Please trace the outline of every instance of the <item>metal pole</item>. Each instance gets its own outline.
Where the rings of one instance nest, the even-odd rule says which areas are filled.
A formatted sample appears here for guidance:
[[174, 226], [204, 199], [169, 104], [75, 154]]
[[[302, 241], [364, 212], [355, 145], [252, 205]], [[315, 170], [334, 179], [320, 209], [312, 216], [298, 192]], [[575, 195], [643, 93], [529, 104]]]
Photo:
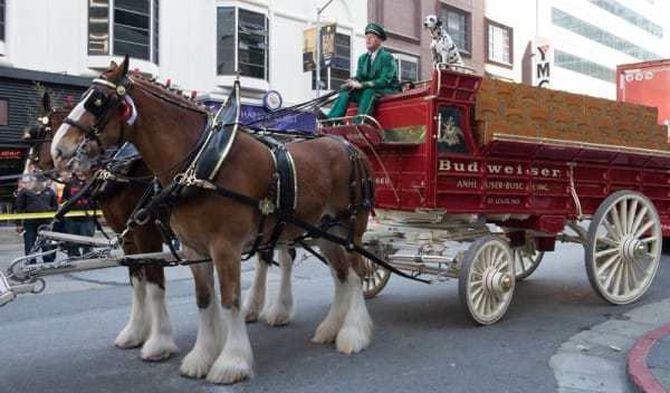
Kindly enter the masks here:
[[539, 37], [540, 35], [540, 0], [535, 0], [535, 38]]
[[317, 90], [316, 97], [319, 98], [321, 93], [321, 81], [320, 74], [321, 68], [320, 63], [321, 41], [321, 37], [320, 32], [321, 28], [320, 17], [322, 9], [317, 8], [316, 34], [316, 60], [315, 58], [316, 64], [316, 88]]
[[323, 11], [331, 4], [333, 0], [327, 0], [325, 4], [321, 7], [317, 7], [316, 30], [316, 85], [317, 93], [316, 95], [319, 99], [321, 92], [321, 76], [320, 78], [321, 66], [320, 64], [321, 60], [321, 25], [320, 16]]

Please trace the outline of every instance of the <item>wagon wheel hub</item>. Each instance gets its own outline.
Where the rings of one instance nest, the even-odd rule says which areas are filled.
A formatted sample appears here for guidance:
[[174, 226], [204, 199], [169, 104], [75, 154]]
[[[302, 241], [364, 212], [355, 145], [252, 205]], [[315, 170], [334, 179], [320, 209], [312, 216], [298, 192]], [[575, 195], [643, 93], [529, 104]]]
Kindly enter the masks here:
[[490, 269], [485, 272], [484, 277], [484, 285], [485, 289], [488, 293], [495, 294], [502, 294], [509, 291], [512, 286], [512, 278], [509, 274], [500, 272], [496, 270]]
[[646, 245], [636, 238], [630, 237], [625, 237], [621, 244], [621, 253], [623, 257], [626, 261], [631, 261], [638, 260], [642, 258], [648, 254], [648, 251]]

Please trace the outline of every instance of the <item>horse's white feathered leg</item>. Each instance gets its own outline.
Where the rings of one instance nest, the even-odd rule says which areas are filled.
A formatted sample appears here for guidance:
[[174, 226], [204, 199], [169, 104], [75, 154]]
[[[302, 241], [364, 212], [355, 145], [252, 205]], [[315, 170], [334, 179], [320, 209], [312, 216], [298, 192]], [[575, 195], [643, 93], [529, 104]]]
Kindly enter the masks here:
[[367, 310], [363, 294], [361, 278], [350, 268], [346, 283], [343, 290], [351, 292], [347, 296], [350, 300], [349, 308], [344, 319], [344, 322], [337, 335], [336, 344], [339, 351], [349, 354], [359, 352], [367, 347], [371, 343], [373, 323]]
[[131, 309], [131, 314], [127, 324], [118, 335], [114, 342], [117, 347], [125, 349], [138, 347], [144, 342], [149, 332], [149, 322], [146, 313], [145, 301], [146, 293], [146, 280], [144, 276], [136, 277], [131, 275], [133, 294]]
[[288, 324], [292, 318], [294, 313], [294, 303], [292, 294], [291, 277], [293, 261], [286, 246], [279, 249], [279, 262], [281, 270], [281, 278], [279, 292], [277, 296], [269, 307], [264, 311], [263, 316], [267, 323], [272, 326], [280, 326]]
[[347, 314], [351, 300], [352, 291], [347, 289], [348, 283], [340, 281], [335, 271], [331, 267], [331, 274], [334, 280], [335, 292], [334, 300], [325, 319], [320, 324], [317, 328], [314, 336], [311, 342], [324, 344], [334, 342]]
[[251, 287], [247, 292], [242, 308], [244, 317], [246, 322], [253, 322], [257, 321], [263, 310], [265, 303], [266, 287], [267, 273], [269, 266], [267, 262], [261, 259], [261, 255], [259, 252], [256, 257], [254, 280]]
[[171, 324], [169, 318], [165, 301], [165, 290], [157, 284], [149, 281], [147, 284], [146, 304], [145, 311], [149, 313], [150, 325], [150, 332], [149, 337], [143, 346], [141, 352], [141, 359], [149, 361], [160, 361], [168, 358], [178, 350], [173, 338]]

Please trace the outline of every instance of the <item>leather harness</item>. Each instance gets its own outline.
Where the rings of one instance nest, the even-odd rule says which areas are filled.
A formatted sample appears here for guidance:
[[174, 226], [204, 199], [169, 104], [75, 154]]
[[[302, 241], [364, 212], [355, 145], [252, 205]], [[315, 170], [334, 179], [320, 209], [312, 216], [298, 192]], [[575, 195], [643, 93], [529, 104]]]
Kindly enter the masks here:
[[[136, 210], [124, 233], [133, 226], [154, 218], [166, 236], [172, 236], [164, 213], [199, 191], [213, 192], [259, 210], [258, 233], [251, 249], [247, 254], [246, 259], [258, 252], [272, 252], [286, 225], [293, 225], [302, 229], [306, 234], [293, 241], [304, 246], [306, 238], [321, 238], [342, 246], [349, 252], [355, 252], [394, 273], [410, 279], [427, 283], [428, 281], [404, 273], [353, 242], [353, 231], [358, 213], [362, 210], [371, 211], [373, 204], [372, 178], [363, 162], [358, 149], [342, 138], [333, 137], [344, 145], [351, 161], [350, 196], [348, 231], [346, 239], [328, 232], [332, 227], [344, 225], [330, 216], [324, 217], [319, 228], [297, 218], [294, 214], [297, 206], [296, 175], [293, 159], [284, 145], [270, 138], [257, 138], [273, 152], [274, 173], [265, 198], [260, 200], [217, 185], [213, 181], [229, 152], [239, 128], [240, 107], [239, 102], [239, 80], [234, 85], [232, 94], [212, 122], [210, 118], [195, 149], [182, 162], [182, 166], [170, 184], [159, 190], [148, 191]], [[85, 106], [88, 111], [92, 104], [96, 121], [94, 126], [89, 127], [69, 119], [64, 122], [85, 132], [86, 137], [79, 149], [90, 139], [100, 144], [99, 135], [110, 120], [112, 111], [122, 103], [123, 97], [132, 85], [131, 80], [124, 76], [118, 85], [104, 79], [94, 79]], [[262, 244], [265, 220], [270, 215], [276, 215], [276, 223], [268, 242]], [[96, 84], [113, 89], [112, 98], [103, 99], [96, 93]], [[179, 264], [195, 263], [207, 261], [183, 261], [168, 243]], [[176, 263], [163, 263], [171, 266]], [[316, 253], [307, 246], [308, 251]]]

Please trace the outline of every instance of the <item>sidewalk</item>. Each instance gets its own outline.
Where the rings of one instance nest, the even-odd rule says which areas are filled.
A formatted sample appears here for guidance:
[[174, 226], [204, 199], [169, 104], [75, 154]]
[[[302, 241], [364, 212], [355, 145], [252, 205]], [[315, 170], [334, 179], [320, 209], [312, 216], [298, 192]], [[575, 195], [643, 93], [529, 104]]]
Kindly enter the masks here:
[[631, 349], [628, 355], [628, 373], [631, 380], [640, 391], [646, 393], [653, 393], [670, 392], [670, 323], [669, 323], [651, 331], [639, 338]]
[[670, 392], [670, 314], [670, 297], [663, 300], [633, 308], [624, 313], [611, 315], [607, 321], [590, 327], [573, 336], [561, 345], [549, 362], [557, 382], [559, 393], [574, 393], [597, 392], [609, 393], [652, 392]]

